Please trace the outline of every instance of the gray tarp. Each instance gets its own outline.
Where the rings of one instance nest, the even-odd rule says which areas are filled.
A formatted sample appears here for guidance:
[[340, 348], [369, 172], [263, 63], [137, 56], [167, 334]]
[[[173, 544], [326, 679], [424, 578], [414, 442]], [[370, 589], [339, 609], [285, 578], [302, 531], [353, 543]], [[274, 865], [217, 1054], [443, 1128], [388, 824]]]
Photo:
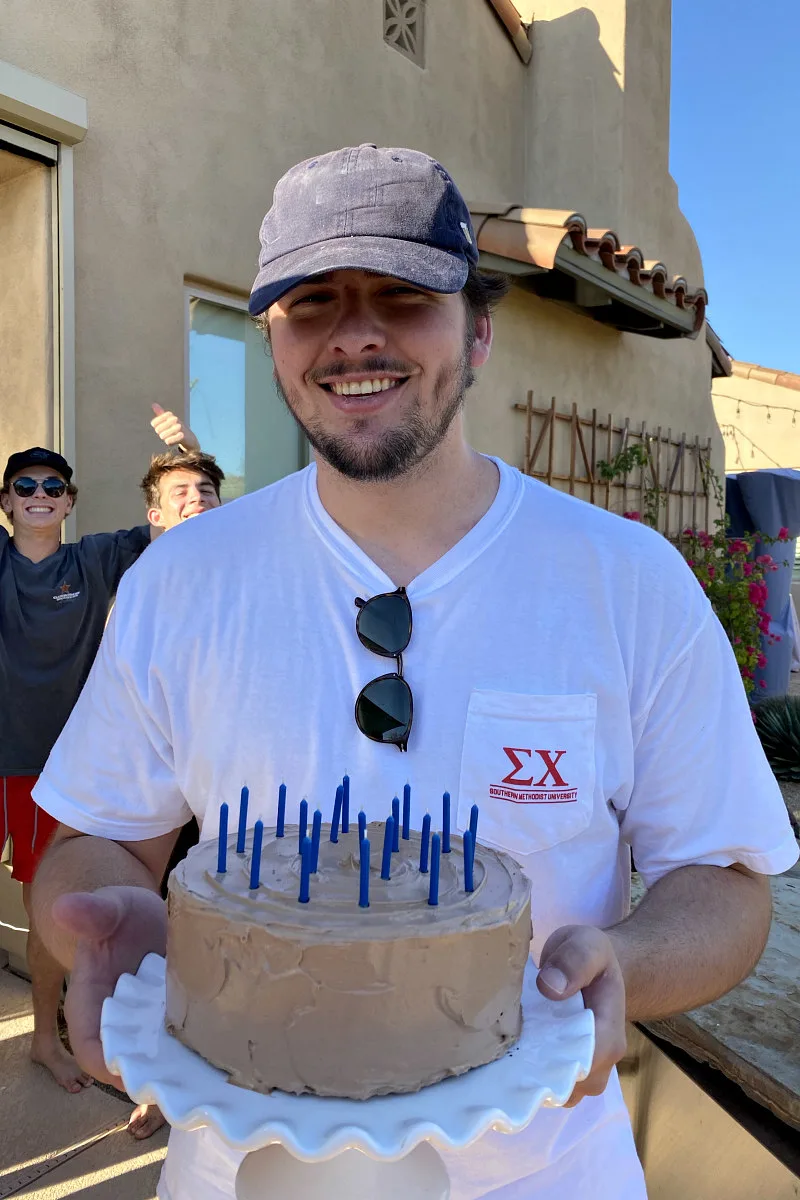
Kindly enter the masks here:
[[[762, 648], [767, 658], [767, 666], [756, 671], [756, 687], [752, 697], [754, 701], [770, 696], [785, 694], [788, 690], [793, 635], [790, 605], [790, 592], [796, 540], [800, 532], [800, 470], [776, 468], [726, 475], [726, 509], [730, 518], [729, 532], [733, 537], [756, 531], [776, 537], [782, 527], [787, 527], [792, 541], [771, 546], [758, 543], [756, 554], [770, 553], [779, 565], [779, 569], [765, 575], [769, 594], [766, 610], [771, 616], [771, 632], [780, 636], [780, 642], [769, 646], [762, 638]], [[763, 678], [766, 688], [759, 686]]]

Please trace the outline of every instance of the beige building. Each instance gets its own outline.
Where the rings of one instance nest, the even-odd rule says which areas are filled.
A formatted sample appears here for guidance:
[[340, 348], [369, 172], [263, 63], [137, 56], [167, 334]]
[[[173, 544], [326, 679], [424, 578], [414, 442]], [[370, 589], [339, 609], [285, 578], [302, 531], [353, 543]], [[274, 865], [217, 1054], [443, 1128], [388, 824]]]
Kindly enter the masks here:
[[732, 375], [714, 380], [712, 395], [714, 409], [725, 446], [725, 471], [729, 473], [780, 467], [800, 470], [800, 375], [734, 360], [731, 364]]
[[[57, 445], [74, 461], [81, 495], [69, 535], [136, 523], [143, 513], [136, 485], [156, 444], [148, 424], [152, 401], [185, 412], [230, 476], [229, 495], [263, 485], [305, 462], [305, 450], [273, 389], [270, 363], [243, 307], [255, 271], [258, 227], [279, 174], [302, 157], [359, 141], [413, 145], [443, 160], [472, 204], [484, 264], [510, 271], [516, 286], [497, 320], [496, 351], [469, 400], [468, 423], [475, 444], [566, 486], [583, 471], [574, 447], [591, 436], [594, 460], [606, 453], [611, 412], [614, 450], [624, 430], [664, 430], [663, 472], [671, 473], [681, 434], [707, 447], [721, 466], [721, 446], [709, 398], [710, 351], [701, 333], [705, 303], [700, 257], [669, 174], [670, 0], [542, 0], [537, 4], [499, 0], [446, 0], [410, 7], [400, 0], [272, 0], [268, 7], [232, 0], [223, 7], [196, 0], [177, 6], [138, 0], [86, 7], [8, 0], [0, 72], [0, 453], [39, 441]], [[577, 423], [559, 423], [552, 452], [539, 414], [524, 415], [530, 391], [533, 408], [576, 414]]]

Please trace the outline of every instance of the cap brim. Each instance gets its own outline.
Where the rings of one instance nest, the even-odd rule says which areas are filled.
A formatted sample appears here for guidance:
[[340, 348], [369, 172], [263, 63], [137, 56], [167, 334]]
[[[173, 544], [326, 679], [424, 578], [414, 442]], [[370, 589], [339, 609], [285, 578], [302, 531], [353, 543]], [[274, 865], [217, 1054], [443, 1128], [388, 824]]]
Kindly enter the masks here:
[[294, 287], [319, 274], [344, 269], [363, 270], [400, 279], [435, 292], [454, 293], [462, 289], [467, 279], [468, 265], [466, 259], [452, 253], [417, 242], [378, 236], [352, 236], [320, 242], [282, 256], [261, 269], [254, 283], [249, 302], [249, 311], [252, 316], [258, 316]]

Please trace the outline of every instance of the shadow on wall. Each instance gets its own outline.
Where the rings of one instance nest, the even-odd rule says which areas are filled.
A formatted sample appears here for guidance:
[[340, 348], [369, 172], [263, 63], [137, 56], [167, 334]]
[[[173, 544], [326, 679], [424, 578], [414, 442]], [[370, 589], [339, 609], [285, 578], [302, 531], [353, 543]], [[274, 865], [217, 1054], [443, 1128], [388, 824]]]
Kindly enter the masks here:
[[601, 27], [595, 14], [586, 8], [549, 20], [535, 19], [532, 38], [530, 138], [525, 197], [533, 207], [580, 210], [594, 226], [603, 224], [616, 229], [623, 212], [623, 136], [625, 99], [619, 70], [600, 42]]
[[612, 228], [629, 244], [638, 244], [651, 257], [663, 260], [671, 271], [685, 275], [695, 287], [703, 284], [702, 263], [696, 239], [679, 206], [678, 189], [669, 172], [671, 41], [671, 0], [621, 3], [613, 21], [585, 7], [562, 13], [569, 0], [539, 0], [532, 33], [533, 53], [529, 79], [529, 143], [526, 161], [525, 202], [536, 207], [581, 211], [593, 228]]

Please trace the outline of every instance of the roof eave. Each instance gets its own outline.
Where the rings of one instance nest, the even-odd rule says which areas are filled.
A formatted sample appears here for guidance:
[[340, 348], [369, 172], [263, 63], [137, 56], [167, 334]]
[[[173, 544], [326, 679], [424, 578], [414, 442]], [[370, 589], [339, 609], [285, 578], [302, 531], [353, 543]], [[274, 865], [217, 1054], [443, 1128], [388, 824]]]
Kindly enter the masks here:
[[732, 361], [720, 339], [710, 324], [706, 321], [706, 341], [712, 356], [712, 378], [730, 377], [733, 373], [733, 366]]
[[519, 56], [526, 65], [530, 62], [533, 53], [529, 35], [529, 27], [523, 23], [517, 10], [511, 0], [488, 0], [505, 30]]
[[491, 211], [489, 206], [470, 206], [476, 226], [481, 266], [510, 274], [514, 281], [546, 299], [566, 305], [603, 324], [619, 330], [659, 338], [696, 338], [703, 326], [707, 296], [702, 288], [690, 293], [683, 277], [669, 278], [663, 263], [646, 261], [638, 247], [622, 246], [614, 231], [588, 230], [585, 217], [567, 210], [539, 210], [509, 207], [503, 212]]

